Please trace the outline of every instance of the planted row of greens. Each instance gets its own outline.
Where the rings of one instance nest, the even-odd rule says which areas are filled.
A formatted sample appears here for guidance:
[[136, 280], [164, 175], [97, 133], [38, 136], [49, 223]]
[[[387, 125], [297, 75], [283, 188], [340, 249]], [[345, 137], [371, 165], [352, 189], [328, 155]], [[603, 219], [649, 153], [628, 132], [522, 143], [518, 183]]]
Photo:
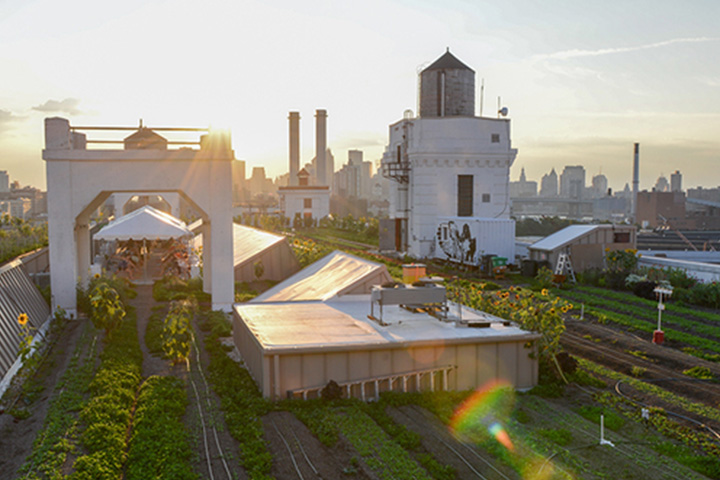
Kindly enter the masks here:
[[[567, 298], [576, 303], [581, 303], [611, 312], [619, 313], [629, 315], [638, 320], [651, 325], [657, 325], [657, 315], [656, 311], [651, 310], [646, 307], [626, 304], [622, 302], [599, 298], [594, 295], [571, 291], [568, 291], [559, 293], [563, 298]], [[720, 339], [720, 326], [709, 325], [703, 322], [697, 322], [686, 318], [671, 314], [665, 313], [662, 318], [664, 329], [689, 332], [695, 334], [699, 334]]]
[[374, 473], [382, 479], [431, 479], [430, 475], [420, 466], [404, 448], [394, 441], [369, 417], [361, 409], [350, 407], [341, 408], [335, 414], [334, 422], [338, 425], [340, 430]]
[[121, 475], [127, 452], [127, 433], [131, 427], [132, 416], [136, 393], [141, 380], [142, 354], [138, 341], [135, 312], [131, 311], [107, 339], [101, 357], [101, 364], [90, 386], [91, 398], [81, 412], [81, 417], [85, 426], [80, 439], [86, 453], [77, 458], [73, 466], [74, 470], [72, 479], [117, 479]]
[[[657, 306], [657, 301], [639, 297], [633, 294], [595, 287], [583, 285], [576, 285], [575, 290], [601, 297], [610, 298], [626, 303], [633, 304], [644, 305], [654, 310]], [[675, 313], [694, 317], [712, 322], [720, 326], [720, 314], [703, 311], [696, 308], [690, 308], [670, 302], [666, 304], [666, 312]]]
[[191, 468], [192, 452], [188, 435], [183, 422], [187, 404], [184, 382], [178, 378], [153, 376], [147, 379], [141, 387], [134, 416], [132, 433], [129, 444], [128, 459], [125, 478], [129, 480], [161, 479], [190, 480], [198, 478]]
[[[688, 427], [671, 419], [662, 408], [651, 408], [648, 422], [664, 435], [682, 442], [685, 447], [667, 441], [651, 443], [652, 448], [662, 455], [668, 456], [710, 478], [720, 478], [720, 447], [714, 438], [702, 431]], [[720, 420], [720, 410], [690, 401], [666, 390], [656, 384], [648, 383], [620, 373], [584, 359], [578, 359], [581, 368], [631, 386], [662, 401], [672, 410], [672, 406], [716, 420]], [[643, 422], [640, 407], [628, 400], [605, 392], [595, 398], [602, 404], [612, 408], [636, 422]]]
[[43, 426], [36, 438], [31, 452], [20, 470], [23, 479], [36, 478], [55, 478], [59, 477], [68, 456], [76, 447], [77, 426], [78, 422], [77, 413], [83, 407], [90, 382], [93, 378], [96, 347], [94, 334], [90, 326], [86, 324], [66, 370], [55, 387], [55, 394], [50, 402]]
[[260, 418], [269, 411], [269, 404], [262, 397], [248, 371], [228, 357], [219, 340], [220, 336], [227, 336], [231, 333], [229, 323], [222, 312], [202, 312], [201, 317], [201, 328], [208, 332], [205, 341], [205, 347], [210, 357], [209, 368], [209, 379], [214, 391], [221, 398], [221, 407], [230, 433], [240, 444], [241, 465], [252, 479], [269, 478], [272, 465], [272, 457], [263, 436], [263, 426]]

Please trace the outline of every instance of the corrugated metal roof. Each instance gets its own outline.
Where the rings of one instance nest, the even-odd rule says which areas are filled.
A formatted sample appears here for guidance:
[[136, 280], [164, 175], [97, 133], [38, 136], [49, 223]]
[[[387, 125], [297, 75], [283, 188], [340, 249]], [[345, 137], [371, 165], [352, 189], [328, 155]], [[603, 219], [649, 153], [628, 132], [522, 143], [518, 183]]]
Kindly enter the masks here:
[[376, 276], [374, 284], [381, 284], [392, 280], [385, 265], [363, 259], [341, 251], [335, 251], [273, 287], [251, 301], [252, 303], [271, 302], [324, 301], [352, 290], [356, 286], [361, 284]]
[[50, 309], [42, 296], [30, 279], [24, 269], [20, 260], [16, 260], [0, 267], [0, 379], [4, 378], [6, 374], [17, 358], [22, 328], [18, 323], [18, 316], [22, 313], [28, 314], [28, 324], [38, 330], [48, 318], [50, 313]]
[[599, 225], [572, 225], [544, 238], [528, 247], [529, 249], [534, 250], [553, 251], [568, 244], [600, 227]]
[[[234, 262], [234, 266], [236, 267], [256, 257], [265, 251], [284, 241], [286, 237], [244, 225], [233, 224]], [[192, 243], [195, 248], [203, 246], [203, 239], [202, 232], [194, 237]], [[188, 227], [192, 230], [198, 230], [195, 222]]]

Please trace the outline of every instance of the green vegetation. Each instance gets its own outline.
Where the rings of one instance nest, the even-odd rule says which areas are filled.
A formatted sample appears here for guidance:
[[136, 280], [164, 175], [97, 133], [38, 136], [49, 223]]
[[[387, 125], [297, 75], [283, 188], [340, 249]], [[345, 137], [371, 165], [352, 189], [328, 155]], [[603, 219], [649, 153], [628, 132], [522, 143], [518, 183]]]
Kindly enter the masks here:
[[113, 336], [106, 338], [105, 346], [101, 356], [101, 364], [90, 386], [91, 398], [82, 410], [80, 416], [85, 425], [80, 438], [86, 453], [78, 457], [73, 466], [74, 472], [70, 478], [77, 480], [117, 479], [120, 475], [127, 455], [127, 433], [131, 426], [132, 412], [135, 400], [135, 395], [141, 380], [142, 354], [138, 341], [135, 312], [131, 310], [126, 321], [122, 322]]
[[708, 367], [696, 366], [689, 369], [683, 371], [683, 374], [697, 379], [708, 380], [714, 380], [714, 376]]
[[205, 339], [205, 347], [210, 357], [209, 372], [209, 380], [215, 392], [220, 398], [223, 411], [229, 432], [240, 443], [241, 464], [251, 478], [268, 478], [272, 464], [272, 457], [263, 438], [263, 428], [260, 417], [269, 411], [269, 404], [262, 397], [248, 371], [229, 358], [219, 342], [220, 333], [229, 332], [229, 323], [222, 312], [201, 312], [201, 327], [210, 332]]
[[23, 254], [48, 245], [47, 223], [36, 225], [17, 217], [10, 217], [7, 215], [0, 216], [0, 264], [13, 259]]
[[203, 291], [203, 284], [201, 278], [193, 278], [189, 280], [185, 280], [175, 276], [165, 276], [160, 280], [156, 281], [153, 286], [153, 298], [159, 302], [167, 302], [175, 300], [190, 300], [194, 299], [198, 302], [210, 302], [210, 295]]
[[340, 430], [374, 473], [382, 479], [427, 479], [431, 478], [426, 471], [416, 463], [406, 450], [391, 439], [375, 422], [359, 409], [350, 407], [342, 407], [335, 415], [334, 423], [338, 424]]
[[126, 314], [125, 307], [121, 300], [118, 292], [108, 284], [103, 282], [99, 282], [94, 286], [90, 292], [91, 319], [96, 328], [100, 329], [104, 329], [108, 336], [119, 326]]
[[164, 320], [161, 336], [162, 348], [166, 358], [168, 358], [175, 363], [183, 362], [187, 362], [190, 351], [191, 339], [192, 335], [190, 323], [194, 310], [190, 302], [186, 300], [177, 300], [170, 303], [169, 310]]
[[68, 455], [75, 450], [77, 431], [77, 413], [85, 403], [85, 398], [93, 373], [95, 350], [95, 343], [89, 327], [85, 326], [68, 366], [55, 388], [55, 394], [50, 403], [44, 423], [35, 440], [32, 451], [21, 468], [22, 479], [37, 478], [55, 478], [59, 477]]
[[187, 402], [183, 380], [173, 377], [160, 377], [154, 376], [147, 379], [141, 387], [134, 416], [132, 434], [130, 439], [125, 478], [129, 480], [161, 479], [190, 480], [198, 478], [192, 468], [192, 453], [187, 432], [183, 423]]

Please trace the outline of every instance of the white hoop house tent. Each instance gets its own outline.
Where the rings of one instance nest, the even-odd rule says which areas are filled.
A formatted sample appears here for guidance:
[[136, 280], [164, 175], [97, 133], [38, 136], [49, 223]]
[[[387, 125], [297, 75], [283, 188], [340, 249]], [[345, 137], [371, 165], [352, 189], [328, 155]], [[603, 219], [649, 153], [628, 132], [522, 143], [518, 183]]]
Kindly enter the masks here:
[[[144, 279], [147, 280], [147, 258], [148, 252], [147, 241], [159, 241], [189, 239], [193, 236], [192, 232], [183, 221], [166, 213], [149, 206], [144, 206], [109, 223], [93, 236], [94, 240], [115, 241], [143, 241], [143, 250], [145, 258], [144, 265]], [[94, 269], [99, 269], [100, 265], [94, 265]]]

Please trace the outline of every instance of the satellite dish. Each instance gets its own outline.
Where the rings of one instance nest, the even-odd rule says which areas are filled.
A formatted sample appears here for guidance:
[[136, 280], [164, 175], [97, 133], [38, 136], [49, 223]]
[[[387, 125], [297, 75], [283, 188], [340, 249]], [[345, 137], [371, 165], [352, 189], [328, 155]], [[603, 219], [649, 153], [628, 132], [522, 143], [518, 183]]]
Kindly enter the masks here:
[[502, 107], [498, 112], [498, 114], [504, 117], [506, 117], [508, 114], [508, 108], [506, 107]]

